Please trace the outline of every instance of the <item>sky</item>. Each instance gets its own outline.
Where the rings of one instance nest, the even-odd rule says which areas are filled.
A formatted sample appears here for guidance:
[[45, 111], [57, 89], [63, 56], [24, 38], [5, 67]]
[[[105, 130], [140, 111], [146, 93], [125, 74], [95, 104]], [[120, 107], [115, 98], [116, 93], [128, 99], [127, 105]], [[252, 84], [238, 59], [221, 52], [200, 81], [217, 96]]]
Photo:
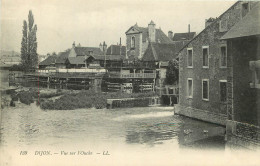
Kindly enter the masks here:
[[0, 0], [0, 32], [1, 38], [0, 42], [1, 50], [14, 51], [20, 52], [21, 45], [23, 21], [28, 19], [29, 10], [32, 10], [33, 16], [38, 29], [37, 33], [38, 53], [42, 55], [54, 52], [58, 53], [72, 47], [73, 42], [82, 44], [80, 46], [98, 47], [101, 42], [105, 41], [108, 45], [119, 43], [120, 37], [122, 38], [122, 44], [125, 45], [125, 32], [136, 23], [142, 27], [147, 27], [149, 22], [152, 20], [156, 23], [156, 28], [161, 28], [166, 35], [170, 29], [173, 33], [184, 32], [188, 32], [188, 23], [191, 27], [191, 31], [200, 32], [205, 26], [205, 19], [219, 16], [232, 5], [235, 1], [228, 0], [208, 1], [198, 1], [156, 0]]

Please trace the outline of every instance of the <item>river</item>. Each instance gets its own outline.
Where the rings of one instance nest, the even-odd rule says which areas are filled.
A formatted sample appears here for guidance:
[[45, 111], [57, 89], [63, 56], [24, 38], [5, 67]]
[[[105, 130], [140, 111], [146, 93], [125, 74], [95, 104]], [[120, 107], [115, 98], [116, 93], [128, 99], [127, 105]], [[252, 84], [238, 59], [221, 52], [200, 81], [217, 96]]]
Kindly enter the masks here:
[[5, 153], [10, 155], [14, 153], [20, 157], [20, 151], [25, 150], [35, 157], [35, 151], [51, 150], [52, 156], [56, 152], [62, 158], [61, 151], [75, 151], [81, 150], [85, 152], [91, 151], [94, 156], [103, 155], [104, 152], [113, 156], [119, 156], [126, 153], [132, 154], [155, 154], [160, 153], [172, 154], [182, 152], [186, 150], [213, 150], [219, 152], [225, 152], [225, 144], [224, 137], [225, 129], [224, 127], [195, 120], [181, 116], [174, 115], [174, 107], [150, 107], [140, 108], [108, 109], [93, 109], [61, 110], [52, 110], [44, 111], [34, 104], [27, 106], [23, 104], [17, 104], [17, 106], [3, 109], [1, 113], [2, 118], [1, 125], [1, 146]]

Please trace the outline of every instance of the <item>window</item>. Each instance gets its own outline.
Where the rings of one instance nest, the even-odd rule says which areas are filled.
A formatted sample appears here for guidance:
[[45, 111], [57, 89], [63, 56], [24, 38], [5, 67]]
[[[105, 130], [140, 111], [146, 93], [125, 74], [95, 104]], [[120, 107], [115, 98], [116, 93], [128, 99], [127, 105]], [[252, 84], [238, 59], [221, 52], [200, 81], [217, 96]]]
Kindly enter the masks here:
[[187, 51], [187, 67], [192, 68], [193, 66], [193, 52], [192, 48], [188, 48]]
[[209, 99], [209, 80], [207, 79], [203, 79], [202, 82], [202, 99], [208, 101]]
[[226, 32], [227, 30], [227, 21], [228, 17], [227, 19], [223, 18], [223, 19], [219, 21], [219, 32]]
[[135, 38], [134, 35], [131, 39], [131, 48], [135, 48]]
[[187, 94], [188, 98], [192, 98], [193, 96], [193, 82], [192, 78], [188, 78], [187, 83]]
[[225, 80], [220, 80], [220, 101], [222, 102], [226, 102], [227, 100], [227, 81]]
[[209, 66], [209, 47], [207, 46], [203, 46], [202, 50], [203, 48], [203, 68], [208, 68]]
[[243, 3], [242, 6], [242, 10], [241, 8], [242, 12], [241, 10], [242, 19], [249, 11], [249, 3]]
[[93, 55], [93, 51], [89, 51], [89, 53], [88, 51], [89, 55]]
[[250, 86], [251, 88], [255, 88], [260, 89], [260, 60], [256, 60], [258, 61], [250, 61], [249, 64], [250, 69], [252, 72], [252, 80], [250, 82]]
[[220, 67], [227, 67], [227, 50], [226, 46], [221, 46], [221, 52], [220, 63]]

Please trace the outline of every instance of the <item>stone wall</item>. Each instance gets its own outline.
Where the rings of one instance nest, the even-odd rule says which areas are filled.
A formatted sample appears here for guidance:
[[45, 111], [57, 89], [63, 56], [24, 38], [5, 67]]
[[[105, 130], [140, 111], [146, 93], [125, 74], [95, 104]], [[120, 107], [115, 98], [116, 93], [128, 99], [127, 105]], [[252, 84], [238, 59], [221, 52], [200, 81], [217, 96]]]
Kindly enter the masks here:
[[228, 120], [227, 119], [226, 126], [226, 138], [227, 144], [226, 142], [227, 147], [231, 148], [231, 149], [239, 147], [245, 148], [253, 150], [256, 150], [260, 148], [260, 127], [244, 123]]
[[213, 111], [209, 110], [203, 110], [190, 107], [188, 107], [177, 104], [178, 105], [174, 105], [175, 107], [175, 114], [183, 115], [188, 117], [197, 119], [213, 123], [223, 125], [223, 126], [226, 125], [227, 116], [224, 114], [214, 113]]
[[[198, 110], [204, 110], [204, 112], [221, 115], [227, 115], [227, 110], [229, 110], [232, 116], [233, 104], [233, 90], [232, 92], [233, 85], [233, 81], [232, 58], [227, 51], [227, 67], [220, 67], [221, 50], [221, 46], [228, 44], [224, 41], [221, 41], [220, 38], [236, 23], [241, 20], [241, 12], [242, 2], [237, 2], [225, 12], [211, 24], [207, 27], [200, 33], [183, 49], [179, 55], [179, 67], [180, 103], [181, 106], [180, 109], [192, 108], [191, 111]], [[227, 80], [227, 102], [220, 102], [220, 80]], [[202, 100], [202, 79], [209, 79], [209, 101]], [[203, 68], [203, 53], [202, 46], [209, 46], [209, 68]], [[193, 68], [187, 68], [187, 48], [193, 48]], [[187, 94], [187, 79], [192, 77], [193, 81], [193, 97], [189, 98]], [[192, 115], [198, 117], [200, 120], [200, 116]], [[251, 7], [255, 2], [249, 2], [252, 3]], [[186, 111], [184, 109], [181, 113]]]

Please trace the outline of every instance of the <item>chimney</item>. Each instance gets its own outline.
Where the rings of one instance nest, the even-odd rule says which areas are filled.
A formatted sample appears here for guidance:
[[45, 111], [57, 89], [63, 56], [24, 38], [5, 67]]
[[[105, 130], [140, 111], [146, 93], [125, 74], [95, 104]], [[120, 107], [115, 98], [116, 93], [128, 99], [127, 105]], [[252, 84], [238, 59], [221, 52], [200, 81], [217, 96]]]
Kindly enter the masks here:
[[205, 19], [205, 28], [210, 25], [210, 24], [216, 20], [215, 18], [208, 18], [210, 19]]
[[156, 31], [155, 26], [155, 24], [152, 20], [148, 25], [148, 29], [149, 37], [150, 42], [155, 42], [155, 29]]
[[104, 40], [103, 45], [103, 51], [105, 54], [107, 50], [107, 46]]
[[120, 39], [120, 44], [119, 44], [121, 47], [121, 36]]
[[102, 52], [103, 52], [103, 45], [100, 43], [99, 47]]
[[81, 47], [81, 46], [80, 42], [77, 46], [77, 47]]
[[190, 24], [188, 24], [188, 40], [190, 40]]
[[169, 37], [172, 41], [173, 37], [173, 32], [172, 31], [168, 31], [168, 39]]
[[72, 45], [72, 48], [75, 48], [75, 40]]

